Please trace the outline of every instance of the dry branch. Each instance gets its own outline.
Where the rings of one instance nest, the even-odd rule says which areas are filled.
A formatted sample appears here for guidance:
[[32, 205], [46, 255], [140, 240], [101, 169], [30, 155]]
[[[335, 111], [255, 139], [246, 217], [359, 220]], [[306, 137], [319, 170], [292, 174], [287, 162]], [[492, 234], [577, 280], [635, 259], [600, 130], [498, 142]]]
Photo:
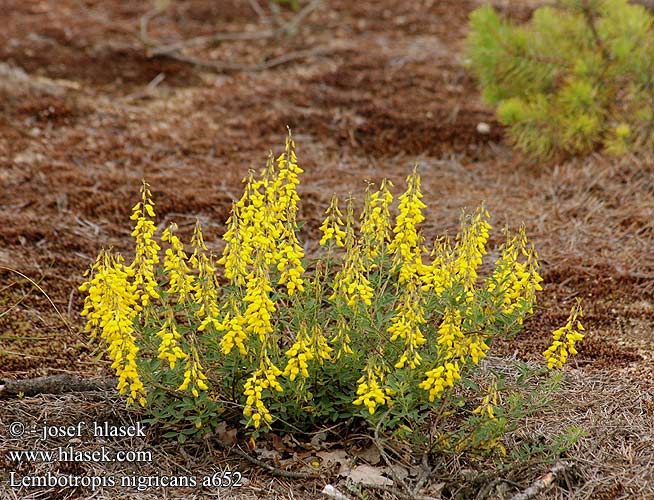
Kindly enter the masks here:
[[194, 37], [190, 39], [167, 45], [161, 45], [148, 51], [148, 56], [154, 56], [169, 55], [182, 49], [220, 43], [224, 41], [242, 41], [263, 39], [275, 37], [276, 31], [273, 30], [265, 30], [261, 31], [228, 33], [215, 33], [211, 35]]
[[529, 487], [523, 491], [513, 496], [510, 500], [528, 500], [533, 498], [540, 494], [544, 490], [550, 487], [556, 480], [558, 476], [568, 468], [567, 464], [559, 462], [560, 463], [555, 464], [549, 472], [537, 480]]
[[[197, 37], [169, 44], [163, 44], [149, 35], [148, 30], [151, 21], [166, 11], [171, 2], [161, 2], [141, 17], [140, 22], [139, 39], [146, 48], [148, 57], [164, 57], [216, 71], [256, 72], [265, 70], [297, 60], [324, 54], [329, 51], [325, 48], [315, 48], [284, 54], [258, 64], [251, 64], [203, 59], [185, 55], [180, 52], [185, 48], [198, 47], [229, 41], [239, 41], [272, 39], [283, 35], [290, 36], [295, 34], [299, 26], [306, 17], [319, 6], [322, 0], [313, 0], [286, 23], [279, 20], [277, 28], [258, 31], [238, 32], [219, 32], [209, 35]], [[258, 15], [262, 18], [262, 13], [255, 0], [252, 4]]]
[[116, 386], [117, 378], [90, 379], [70, 374], [64, 374], [20, 380], [0, 380], [0, 397], [5, 398], [16, 397], [20, 395], [27, 396], [33, 396], [39, 394], [60, 394], [74, 392], [101, 391], [107, 391], [112, 389]]
[[332, 51], [326, 48], [315, 48], [306, 50], [288, 53], [282, 55], [268, 60], [258, 64], [249, 64], [209, 60], [176, 54], [168, 54], [167, 56], [180, 62], [184, 62], [208, 69], [220, 71], [257, 72], [273, 68], [297, 60], [326, 54]]

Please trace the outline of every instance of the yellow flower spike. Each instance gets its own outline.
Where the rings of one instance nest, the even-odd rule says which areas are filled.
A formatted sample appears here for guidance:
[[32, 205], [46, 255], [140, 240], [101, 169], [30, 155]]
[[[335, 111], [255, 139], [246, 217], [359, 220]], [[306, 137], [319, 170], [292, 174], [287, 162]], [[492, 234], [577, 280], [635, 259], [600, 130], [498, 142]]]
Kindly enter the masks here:
[[351, 339], [348, 333], [348, 325], [345, 316], [340, 316], [337, 320], [337, 324], [336, 326], [337, 332], [331, 340], [332, 344], [336, 347], [336, 351], [335, 360], [339, 360], [346, 355], [353, 354], [352, 348], [350, 347]]
[[305, 271], [301, 261], [304, 256], [304, 251], [297, 238], [296, 233], [296, 228], [288, 223], [284, 230], [279, 246], [278, 255], [279, 253], [277, 268], [281, 273], [278, 283], [286, 285], [288, 294], [292, 295], [297, 292], [302, 292], [304, 289], [304, 280], [300, 277]]
[[570, 354], [576, 354], [577, 352], [575, 345], [584, 338], [584, 334], [581, 333], [584, 329], [579, 318], [583, 317], [583, 312], [581, 306], [581, 300], [577, 299], [564, 326], [555, 330], [552, 334], [553, 340], [552, 344], [543, 354], [547, 361], [548, 370], [555, 367], [560, 369], [567, 360]]
[[88, 318], [84, 329], [94, 336], [99, 332], [107, 344], [107, 350], [112, 363], [111, 367], [115, 370], [119, 379], [117, 389], [122, 394], [128, 394], [128, 403], [138, 402], [144, 405], [146, 392], [139, 375], [136, 362], [139, 349], [136, 344], [134, 321], [140, 308], [139, 303], [140, 295], [136, 285], [132, 280], [135, 274], [133, 269], [124, 265], [120, 256], [102, 251], [92, 267], [90, 279], [82, 285], [88, 292], [81, 315]]
[[[216, 330], [226, 332], [220, 342], [221, 353], [228, 356], [234, 347], [238, 348], [239, 353], [243, 356], [247, 355], [248, 349], [246, 344], [248, 337], [245, 328], [247, 321], [243, 315], [237, 313], [230, 317], [229, 312], [216, 327]], [[232, 310], [236, 310], [234, 304], [232, 304]]]
[[396, 262], [404, 264], [407, 263], [415, 262], [420, 255], [422, 250], [421, 245], [422, 240], [417, 226], [425, 220], [421, 210], [427, 206], [421, 201], [423, 197], [420, 188], [420, 177], [417, 173], [417, 167], [414, 167], [413, 171], [407, 178], [407, 189], [399, 198], [400, 202], [398, 207], [399, 211], [393, 230], [394, 236], [389, 247], [389, 253], [395, 256]]
[[523, 310], [528, 313], [532, 313], [536, 297], [536, 292], [542, 290], [541, 283], [542, 279], [538, 272], [538, 262], [537, 255], [532, 245], [528, 245], [526, 236], [523, 227], [516, 236], [507, 237], [507, 241], [500, 247], [500, 256], [496, 262], [494, 271], [491, 277], [486, 280], [486, 289], [497, 297], [495, 302], [504, 314], [511, 314], [516, 310]]
[[360, 232], [362, 241], [365, 247], [364, 254], [369, 261], [378, 256], [380, 248], [384, 248], [390, 241], [390, 231], [391, 231], [389, 206], [393, 199], [392, 195], [388, 188], [393, 184], [384, 178], [378, 191], [371, 193], [371, 184], [367, 185], [363, 211], [360, 217], [361, 223]]
[[191, 350], [191, 354], [186, 358], [186, 362], [183, 382], [178, 388], [178, 390], [183, 391], [190, 389], [194, 397], [199, 397], [199, 391], [204, 391], [208, 389], [207, 383], [203, 382], [207, 379], [202, 370], [203, 370], [202, 366], [200, 362], [198, 353], [196, 348], [192, 345]]
[[482, 262], [482, 257], [486, 252], [486, 245], [489, 235], [489, 231], [491, 227], [488, 222], [489, 214], [485, 208], [481, 206], [469, 218], [463, 217], [461, 224], [461, 231], [457, 237], [457, 242], [455, 251], [457, 255], [455, 265], [457, 274], [464, 285], [466, 290], [473, 290], [477, 279], [477, 268]]
[[246, 323], [245, 330], [246, 334], [251, 332], [257, 335], [261, 344], [265, 346], [267, 336], [273, 331], [272, 322], [272, 315], [276, 309], [275, 305], [270, 296], [272, 291], [270, 283], [268, 269], [264, 266], [262, 262], [255, 262], [254, 269], [250, 274], [248, 278], [246, 293], [243, 301], [247, 306], [244, 316]]
[[251, 241], [247, 241], [242, 227], [242, 223], [239, 206], [235, 202], [232, 206], [231, 214], [227, 221], [227, 230], [223, 237], [223, 239], [226, 243], [222, 256], [216, 263], [224, 266], [225, 277], [234, 285], [241, 286], [245, 284], [247, 273], [247, 267], [251, 262], [251, 258], [252, 250]]
[[356, 244], [355, 226], [354, 205], [354, 200], [350, 192], [347, 201], [345, 219], [345, 227], [344, 246], [347, 251], [353, 248]]
[[345, 247], [345, 232], [342, 228], [343, 224], [342, 218], [343, 214], [338, 207], [338, 197], [334, 194], [331, 199], [330, 204], [325, 213], [326, 217], [320, 227], [323, 235], [320, 241], [320, 245], [326, 245], [333, 240], [338, 247]]
[[400, 369], [407, 363], [412, 370], [421, 364], [421, 357], [418, 352], [419, 347], [424, 344], [426, 340], [421, 330], [421, 326], [426, 323], [423, 310], [422, 297], [417, 281], [418, 277], [414, 275], [414, 278], [406, 284], [394, 315], [391, 319], [391, 326], [386, 330], [391, 336], [390, 341], [393, 342], [399, 338], [403, 341], [405, 349], [400, 358], [394, 367]]
[[262, 421], [268, 424], [272, 422], [273, 418], [263, 401], [264, 390], [270, 389], [274, 389], [278, 392], [284, 392], [277, 379], [283, 373], [272, 362], [266, 355], [262, 360], [258, 369], [254, 371], [246, 381], [244, 385], [244, 394], [246, 398], [245, 406], [243, 412], [244, 416], [249, 417], [255, 428], [258, 429], [261, 425]]
[[366, 268], [361, 253], [361, 247], [358, 245], [353, 245], [347, 248], [343, 266], [336, 274], [333, 285], [333, 292], [329, 299], [334, 300], [338, 299], [342, 300], [350, 307], [354, 307], [361, 302], [367, 306], [371, 306], [374, 292], [366, 275]]
[[296, 189], [300, 182], [298, 176], [304, 171], [298, 166], [297, 157], [295, 151], [295, 143], [289, 129], [285, 144], [285, 152], [277, 158], [277, 163], [279, 184], [280, 186], [278, 193], [279, 198], [278, 202], [281, 209], [287, 220], [295, 225], [295, 220], [298, 209], [298, 203], [300, 199]]
[[312, 326], [311, 331], [310, 340], [312, 348], [312, 351], [315, 356], [318, 363], [322, 366], [324, 361], [333, 361], [331, 354], [333, 352], [333, 348], [329, 345], [320, 328], [317, 324]]
[[183, 360], [188, 358], [188, 355], [179, 347], [178, 343], [182, 337], [177, 330], [176, 323], [172, 309], [168, 309], [164, 323], [157, 334], [160, 340], [158, 351], [158, 358], [163, 359], [168, 361], [170, 369], [173, 369], [176, 365], [177, 360]]
[[430, 370], [425, 373], [426, 377], [418, 386], [420, 388], [428, 392], [429, 401], [432, 402], [437, 398], [439, 398], [447, 387], [453, 387], [455, 381], [461, 379], [460, 367], [457, 361], [453, 361], [440, 365]]
[[219, 287], [216, 274], [215, 266], [211, 255], [207, 255], [208, 250], [203, 238], [200, 221], [197, 219], [191, 242], [193, 252], [189, 260], [189, 264], [198, 272], [193, 293], [193, 301], [200, 306], [195, 312], [196, 317], [201, 321], [197, 331], [203, 331], [209, 326], [216, 328], [221, 324], [218, 319], [220, 315], [219, 304]]
[[131, 235], [135, 238], [135, 258], [130, 266], [134, 271], [134, 282], [139, 290], [141, 305], [145, 307], [149, 302], [150, 298], [158, 299], [159, 295], [157, 291], [158, 286], [154, 274], [154, 268], [159, 262], [158, 252], [160, 248], [158, 244], [153, 238], [156, 228], [152, 219], [155, 215], [153, 208], [154, 204], [148, 184], [143, 179], [141, 190], [141, 201], [134, 206], [131, 219], [137, 221]]
[[173, 222], [164, 232], [162, 236], [162, 241], [170, 243], [170, 248], [166, 249], [164, 260], [164, 271], [168, 276], [169, 283], [168, 290], [168, 294], [178, 294], [178, 303], [182, 303], [189, 299], [191, 295], [195, 290], [195, 278], [191, 273], [188, 263], [188, 257], [181, 242], [178, 237], [174, 234], [177, 229], [177, 225]]
[[496, 382], [492, 382], [487, 389], [487, 393], [483, 399], [481, 404], [476, 408], [473, 411], [474, 414], [485, 415], [491, 420], [496, 420], [495, 411], [495, 407], [497, 407], [499, 397]]
[[438, 296], [442, 295], [444, 291], [452, 287], [456, 273], [455, 258], [453, 250], [450, 241], [446, 236], [437, 240], [431, 254], [433, 258], [431, 264], [423, 266], [417, 270], [422, 285], [421, 288], [424, 292], [434, 291]]
[[375, 413], [377, 406], [393, 404], [391, 396], [392, 392], [389, 388], [383, 388], [382, 385], [384, 382], [384, 375], [382, 370], [374, 368], [371, 364], [369, 364], [364, 375], [358, 381], [359, 385], [357, 389], [358, 398], [353, 401], [353, 405], [365, 405], [371, 415]]
[[298, 375], [302, 375], [305, 379], [309, 377], [308, 368], [308, 361], [314, 359], [314, 352], [311, 343], [311, 339], [306, 337], [305, 327], [301, 327], [297, 334], [294, 344], [285, 352], [288, 359], [287, 365], [283, 373], [284, 376], [288, 377], [290, 381], [294, 381]]
[[441, 324], [439, 327], [437, 341], [445, 350], [447, 359], [457, 357], [463, 354], [461, 347], [465, 337], [462, 328], [462, 314], [457, 308], [447, 307], [443, 316]]

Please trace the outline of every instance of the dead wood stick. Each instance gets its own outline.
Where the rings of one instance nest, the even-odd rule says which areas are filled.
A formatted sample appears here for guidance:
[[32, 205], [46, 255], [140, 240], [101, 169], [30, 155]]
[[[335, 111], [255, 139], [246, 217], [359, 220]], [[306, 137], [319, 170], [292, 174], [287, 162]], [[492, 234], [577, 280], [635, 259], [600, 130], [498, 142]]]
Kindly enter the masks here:
[[178, 61], [196, 65], [200, 67], [217, 71], [224, 71], [257, 72], [276, 67], [296, 60], [309, 58], [313, 56], [322, 55], [329, 53], [331, 49], [318, 47], [317, 48], [287, 53], [258, 64], [248, 64], [208, 60], [177, 54], [167, 54], [167, 57]]
[[530, 486], [526, 489], [510, 498], [510, 500], [529, 500], [539, 495], [542, 491], [551, 486], [560, 474], [568, 468], [567, 464], [560, 462], [553, 466], [551, 470], [537, 480]]
[[211, 35], [201, 36], [196, 37], [186, 40], [167, 45], [162, 45], [150, 50], [148, 53], [149, 56], [155, 56], [168, 55], [173, 52], [186, 48], [215, 44], [224, 41], [242, 41], [272, 38], [277, 35], [277, 31], [271, 30], [262, 30], [264, 31], [242, 32], [229, 33], [225, 32], [215, 33]]
[[159, 2], [156, 6], [141, 17], [139, 24], [139, 39], [146, 47], [150, 47], [158, 45], [158, 41], [150, 37], [148, 33], [148, 28], [151, 21], [166, 11], [170, 4], [170, 2]]
[[166, 11], [171, 2], [165, 0], [142, 16], [140, 20], [139, 39], [147, 49], [148, 56], [159, 56], [166, 57], [216, 71], [231, 71], [254, 72], [262, 71], [300, 59], [328, 52], [322, 48], [304, 50], [282, 55], [259, 64], [248, 64], [207, 60], [184, 55], [179, 52], [185, 48], [215, 44], [225, 41], [235, 41], [265, 39], [274, 38], [282, 34], [291, 35], [295, 34], [302, 21], [321, 4], [322, 0], [314, 0], [297, 13], [288, 23], [280, 23], [278, 28], [258, 31], [229, 33], [221, 32], [210, 35], [200, 36], [170, 44], [164, 45], [149, 35], [148, 30], [151, 21]]
[[283, 27], [283, 31], [287, 34], [292, 35], [296, 33], [298, 28], [301, 23], [311, 12], [319, 7], [322, 1], [323, 0], [313, 0], [301, 10]]
[[104, 391], [111, 390], [116, 386], [118, 379], [113, 377], [97, 379], [91, 379], [69, 374], [62, 374], [19, 380], [0, 380], [0, 397], [5, 398], [16, 397], [21, 394], [25, 396], [33, 396], [39, 394], [59, 394], [71, 392]]

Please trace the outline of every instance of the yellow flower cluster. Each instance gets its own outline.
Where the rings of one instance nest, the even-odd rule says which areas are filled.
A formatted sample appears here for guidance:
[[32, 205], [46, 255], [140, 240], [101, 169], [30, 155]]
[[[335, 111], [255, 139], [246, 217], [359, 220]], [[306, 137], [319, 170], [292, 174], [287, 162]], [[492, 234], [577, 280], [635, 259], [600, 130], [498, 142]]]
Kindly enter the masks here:
[[158, 358], [168, 360], [170, 369], [173, 369], [176, 365], [177, 360], [187, 359], [189, 357], [178, 344], [182, 337], [177, 330], [177, 324], [174, 317], [172, 309], [168, 309], [165, 320], [157, 334], [160, 340], [160, 344], [158, 350]]
[[277, 205], [280, 211], [288, 221], [295, 225], [298, 208], [299, 196], [297, 192], [297, 187], [300, 183], [298, 175], [304, 172], [298, 165], [297, 158], [295, 151], [295, 143], [292, 138], [289, 130], [285, 144], [285, 151], [277, 159], [277, 168], [278, 174], [276, 178], [277, 184], [273, 187], [273, 191], [277, 196]]
[[336, 194], [333, 194], [330, 204], [325, 213], [326, 217], [320, 227], [320, 229], [323, 235], [320, 241], [320, 245], [326, 245], [333, 240], [337, 246], [341, 247], [345, 246], [345, 242], [344, 242], [346, 234], [342, 229], [343, 225], [342, 217], [343, 215], [338, 206], [338, 198]]
[[[507, 236], [507, 241], [500, 247], [500, 256], [497, 260], [495, 270], [486, 285], [488, 291], [496, 294], [502, 311], [506, 314], [511, 314], [515, 310], [525, 309], [531, 315], [536, 298], [536, 292], [542, 290], [541, 283], [542, 279], [538, 272], [537, 255], [533, 247], [528, 245], [524, 229], [522, 227], [516, 236]], [[517, 322], [522, 323], [521, 316]], [[524, 261], [519, 260], [522, 256]]]
[[135, 270], [124, 265], [121, 257], [103, 250], [98, 257], [91, 270], [91, 278], [80, 286], [80, 290], [88, 292], [81, 315], [88, 317], [85, 329], [94, 336], [99, 332], [108, 345], [108, 355], [113, 362], [111, 366], [119, 378], [117, 389], [121, 394], [128, 393], [128, 403], [137, 401], [144, 407], [146, 391], [137, 371], [136, 359], [139, 349], [136, 344], [134, 321], [140, 309], [138, 287], [132, 282]]
[[287, 350], [286, 354], [288, 362], [283, 374], [293, 381], [301, 374], [304, 379], [309, 377], [308, 366], [308, 362], [315, 359], [321, 364], [325, 361], [330, 361], [332, 349], [328, 344], [316, 324], [311, 330], [311, 335], [306, 335], [307, 325], [302, 325], [291, 348]]
[[288, 358], [288, 362], [283, 374], [284, 376], [288, 377], [290, 381], [293, 381], [300, 375], [305, 378], [309, 378], [308, 365], [308, 361], [314, 359], [314, 356], [310, 339], [304, 337], [302, 330], [296, 335], [296, 339], [291, 348], [286, 351], [286, 355]]
[[228, 231], [222, 236], [226, 244], [222, 257], [217, 262], [225, 267], [225, 275], [234, 285], [241, 286], [246, 285], [249, 272], [248, 268], [253, 264], [255, 250], [272, 256], [272, 246], [276, 243], [271, 238], [280, 236], [271, 232], [276, 228], [270, 226], [271, 216], [270, 211], [265, 211], [265, 197], [261, 190], [265, 180], [255, 180], [252, 171], [245, 180], [245, 188], [243, 194], [239, 200], [233, 207], [228, 223]]
[[496, 419], [495, 413], [495, 409], [498, 405], [499, 396], [497, 388], [497, 384], [494, 382], [489, 385], [487, 389], [487, 393], [483, 399], [481, 404], [473, 410], [473, 413], [481, 415], [487, 415], [489, 419], [494, 420]]
[[392, 389], [382, 386], [384, 382], [385, 376], [383, 370], [375, 366], [375, 363], [370, 363], [366, 369], [366, 373], [362, 377], [358, 379], [357, 397], [353, 402], [354, 405], [363, 405], [367, 407], [368, 411], [371, 415], [375, 413], [377, 405], [378, 406], [392, 403], [391, 402]]
[[425, 292], [433, 291], [436, 295], [441, 296], [446, 290], [450, 289], [453, 285], [456, 274], [455, 255], [448, 238], [444, 237], [437, 241], [431, 254], [433, 259], [430, 265], [424, 265], [419, 267], [419, 274], [422, 285], [421, 290]]
[[485, 246], [489, 237], [489, 231], [491, 227], [487, 220], [490, 217], [487, 211], [482, 205], [472, 215], [469, 220], [463, 219], [461, 226], [461, 231], [457, 237], [455, 269], [461, 283], [463, 283], [467, 291], [473, 290], [477, 279], [477, 268], [482, 262], [482, 257], [486, 252]]
[[152, 219], [155, 217], [154, 206], [148, 184], [144, 180], [141, 189], [141, 201], [133, 207], [131, 219], [137, 221], [132, 233], [135, 240], [135, 258], [130, 267], [134, 270], [134, 282], [139, 291], [141, 304], [145, 309], [151, 299], [159, 299], [158, 286], [154, 274], [154, 270], [159, 261], [158, 252], [161, 248], [153, 238], [156, 228]]
[[335, 359], [339, 361], [343, 356], [354, 353], [351, 347], [351, 338], [349, 334], [349, 328], [347, 320], [344, 316], [340, 316], [337, 320], [336, 327], [336, 333], [331, 340], [333, 345], [336, 347], [336, 354]]
[[176, 223], [172, 223], [164, 232], [161, 237], [162, 241], [170, 243], [170, 248], [166, 248], [164, 260], [164, 270], [169, 277], [168, 294], [178, 294], [178, 302], [182, 303], [188, 300], [196, 289], [195, 282], [195, 278], [188, 265], [188, 257], [184, 251], [184, 247], [180, 240], [175, 234], [177, 227]]
[[584, 316], [579, 299], [572, 308], [565, 325], [553, 332], [553, 340], [552, 344], [543, 354], [547, 360], [548, 370], [554, 367], [561, 368], [567, 360], [569, 356], [577, 354], [575, 346], [576, 342], [581, 341], [585, 335], [581, 333], [584, 328], [579, 318]]
[[440, 397], [446, 387], [452, 387], [455, 381], [461, 378], [461, 363], [465, 363], [467, 353], [465, 348], [467, 339], [462, 329], [462, 315], [460, 310], [452, 307], [447, 307], [438, 330], [438, 337], [437, 342], [441, 349], [443, 361], [425, 373], [426, 378], [418, 386], [429, 392], [429, 400], [433, 402], [436, 397]]
[[184, 391], [191, 388], [191, 393], [197, 398], [199, 395], [199, 391], [204, 391], [208, 389], [206, 382], [207, 378], [203, 371], [203, 368], [200, 362], [197, 350], [193, 345], [191, 348], [191, 355], [187, 357], [184, 375], [184, 380], [177, 390]]
[[426, 379], [421, 382], [418, 387], [428, 392], [429, 401], [433, 402], [435, 398], [440, 396], [446, 387], [453, 387], [455, 382], [461, 378], [460, 367], [457, 361], [451, 361], [438, 366], [426, 372]]
[[[389, 253], [395, 256], [396, 262], [403, 264], [403, 270], [410, 265], [421, 263], [422, 240], [417, 225], [425, 220], [421, 210], [427, 206], [421, 201], [423, 196], [420, 189], [420, 178], [415, 167], [407, 179], [407, 190], [399, 198], [398, 214], [393, 230], [394, 236], [389, 247]], [[400, 282], [405, 279], [411, 271], [407, 270], [400, 274]]]
[[427, 342], [420, 328], [427, 322], [424, 316], [422, 299], [417, 282], [418, 277], [416, 276], [412, 280], [407, 283], [404, 289], [399, 306], [396, 308], [396, 312], [391, 321], [391, 325], [387, 330], [391, 335], [390, 342], [394, 341], [400, 337], [404, 342], [405, 349], [395, 367], [399, 369], [403, 368], [408, 361], [409, 368], [414, 369], [421, 363], [422, 359], [418, 351], [419, 346]]
[[390, 230], [391, 232], [389, 207], [394, 198], [388, 188], [393, 186], [391, 182], [384, 179], [382, 182], [378, 191], [371, 193], [371, 184], [367, 186], [364, 204], [364, 209], [360, 217], [361, 221], [360, 231], [364, 254], [370, 262], [379, 255], [380, 251], [390, 240]]
[[295, 145], [289, 133], [286, 142], [285, 152], [277, 158], [276, 163], [270, 157], [260, 179], [255, 179], [252, 173], [244, 181], [246, 185], [243, 195], [233, 207], [228, 223], [228, 229], [223, 238], [226, 243], [222, 258], [217, 262], [225, 266], [225, 275], [234, 285], [243, 286], [250, 280], [255, 261], [259, 262], [257, 255], [262, 255], [266, 266], [274, 266], [280, 274], [278, 283], [286, 286], [289, 295], [302, 291], [304, 287], [302, 276], [304, 269], [302, 263], [304, 251], [297, 238], [297, 223], [296, 219], [299, 197], [296, 188], [299, 183], [298, 175], [304, 171], [298, 165], [294, 149]]
[[441, 348], [442, 361], [434, 368], [425, 373], [426, 379], [418, 386], [428, 391], [430, 402], [440, 396], [446, 387], [452, 387], [455, 381], [461, 378], [461, 368], [468, 360], [477, 365], [481, 359], [486, 356], [486, 352], [489, 348], [484, 335], [478, 332], [471, 332], [465, 333], [463, 328], [464, 314], [469, 313], [469, 308], [463, 304], [461, 309], [449, 306], [445, 310], [442, 321], [438, 330], [438, 344]]
[[244, 393], [246, 397], [245, 409], [243, 413], [246, 417], [250, 417], [255, 428], [259, 428], [263, 420], [267, 423], [272, 422], [273, 418], [269, 411], [263, 402], [263, 391], [269, 389], [274, 389], [279, 392], [283, 390], [277, 379], [282, 373], [267, 357], [262, 360], [259, 368], [253, 372], [244, 385]]
[[343, 239], [346, 253], [342, 267], [337, 273], [334, 279], [333, 288], [333, 292], [329, 299], [332, 300], [342, 299], [350, 307], [355, 307], [357, 303], [362, 302], [369, 307], [372, 303], [373, 291], [369, 281], [366, 275], [367, 269], [361, 254], [361, 246], [357, 244], [354, 229], [354, 211], [351, 197], [348, 202], [345, 230]]
[[246, 332], [251, 332], [257, 335], [261, 345], [265, 345], [267, 336], [273, 331], [272, 320], [272, 315], [276, 310], [275, 305], [270, 296], [273, 290], [268, 275], [268, 270], [264, 267], [262, 263], [255, 263], [255, 269], [251, 274], [248, 282], [246, 294], [243, 301], [248, 304], [244, 316], [246, 320]]
[[301, 293], [304, 289], [304, 282], [301, 276], [304, 271], [304, 269], [301, 261], [304, 255], [304, 251], [298, 240], [294, 229], [292, 225], [287, 223], [284, 227], [278, 250], [278, 259], [277, 270], [281, 273], [278, 283], [281, 285], [286, 285], [288, 294], [293, 295], [296, 291]]
[[274, 250], [273, 263], [281, 273], [278, 283], [286, 285], [289, 295], [293, 295], [296, 291], [300, 292], [304, 290], [304, 283], [301, 275], [305, 271], [301, 262], [304, 255], [304, 251], [297, 238], [297, 216], [299, 197], [297, 190], [299, 183], [299, 174], [304, 172], [298, 165], [295, 150], [295, 144], [289, 132], [286, 139], [285, 150], [277, 159], [276, 169], [272, 169], [272, 163], [269, 164], [268, 173], [270, 180], [266, 188], [267, 209], [276, 216], [273, 222], [277, 227], [278, 237], [278, 244]]
[[[218, 331], [225, 332], [220, 342], [221, 352], [225, 355], [229, 355], [235, 346], [239, 352], [243, 356], [247, 355], [248, 351], [246, 344], [248, 337], [245, 328], [247, 322], [246, 318], [239, 314], [235, 314], [231, 317], [229, 311], [220, 323], [216, 327]], [[231, 307], [232, 310], [237, 310], [236, 306], [232, 304]]]
[[333, 293], [329, 298], [331, 301], [341, 297], [349, 307], [355, 307], [360, 301], [369, 307], [372, 303], [374, 293], [369, 281], [365, 274], [366, 269], [361, 254], [361, 248], [356, 245], [352, 245], [347, 250], [343, 266], [337, 273], [334, 280], [333, 289]]
[[222, 256], [217, 263], [224, 266], [225, 277], [238, 286], [244, 286], [248, 272], [247, 269], [252, 251], [251, 242], [245, 240], [241, 227], [240, 203], [233, 203], [231, 213], [227, 221], [227, 230], [223, 236], [226, 245]]
[[222, 324], [218, 319], [220, 315], [219, 300], [219, 290], [215, 267], [213, 261], [212, 256], [208, 255], [208, 249], [204, 241], [200, 222], [199, 219], [196, 223], [191, 241], [193, 252], [188, 261], [197, 273], [193, 290], [193, 301], [200, 307], [195, 311], [195, 315], [201, 322], [198, 327], [198, 331], [203, 331], [210, 325], [217, 329]]

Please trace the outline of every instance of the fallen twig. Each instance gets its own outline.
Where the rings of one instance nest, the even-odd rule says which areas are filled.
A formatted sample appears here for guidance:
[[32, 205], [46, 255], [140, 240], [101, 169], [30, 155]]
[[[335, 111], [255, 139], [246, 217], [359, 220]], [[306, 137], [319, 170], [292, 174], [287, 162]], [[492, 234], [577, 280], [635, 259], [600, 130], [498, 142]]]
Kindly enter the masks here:
[[0, 397], [17, 397], [18, 395], [31, 396], [39, 394], [59, 394], [73, 392], [104, 391], [113, 389], [116, 385], [118, 379], [113, 377], [97, 379], [90, 379], [75, 375], [67, 374], [62, 374], [19, 380], [8, 380], [0, 381]]
[[167, 0], [163, 2], [157, 2], [154, 8], [149, 11], [140, 18], [139, 27], [139, 40], [147, 47], [157, 46], [159, 42], [148, 35], [148, 28], [151, 21], [166, 11], [170, 4]]
[[182, 49], [219, 43], [223, 41], [244, 41], [271, 38], [275, 36], [278, 31], [272, 30], [262, 30], [264, 31], [242, 32], [230, 33], [226, 32], [216, 33], [209, 35], [196, 37], [186, 40], [167, 45], [162, 45], [148, 51], [148, 56], [156, 56], [169, 55]]
[[553, 466], [551, 470], [537, 480], [530, 486], [526, 489], [510, 498], [510, 500], [528, 500], [533, 498], [540, 494], [544, 490], [552, 485], [559, 475], [568, 468], [568, 464], [560, 462]]
[[207, 60], [179, 54], [168, 54], [167, 56], [178, 61], [196, 65], [201, 67], [218, 71], [258, 72], [288, 63], [296, 60], [308, 58], [314, 56], [328, 54], [331, 50], [323, 47], [288, 53], [279, 56], [258, 64], [249, 64], [228, 62]]
[[[324, 48], [317, 48], [294, 52], [279, 56], [258, 64], [253, 64], [208, 60], [185, 55], [181, 53], [182, 49], [209, 45], [227, 41], [237, 41], [258, 40], [275, 38], [281, 35], [294, 35], [302, 21], [319, 6], [322, 0], [313, 0], [296, 14], [289, 22], [283, 22], [278, 18], [278, 28], [258, 31], [238, 32], [233, 33], [225, 32], [218, 32], [210, 35], [200, 36], [169, 44], [163, 44], [149, 35], [148, 30], [151, 21], [166, 11], [171, 2], [166, 1], [161, 2], [141, 17], [140, 22], [139, 39], [147, 47], [147, 55], [151, 57], [160, 56], [191, 64], [216, 71], [230, 71], [253, 72], [265, 70], [297, 60], [317, 55], [325, 54], [329, 51]], [[261, 18], [263, 13], [256, 2], [251, 4]]]

